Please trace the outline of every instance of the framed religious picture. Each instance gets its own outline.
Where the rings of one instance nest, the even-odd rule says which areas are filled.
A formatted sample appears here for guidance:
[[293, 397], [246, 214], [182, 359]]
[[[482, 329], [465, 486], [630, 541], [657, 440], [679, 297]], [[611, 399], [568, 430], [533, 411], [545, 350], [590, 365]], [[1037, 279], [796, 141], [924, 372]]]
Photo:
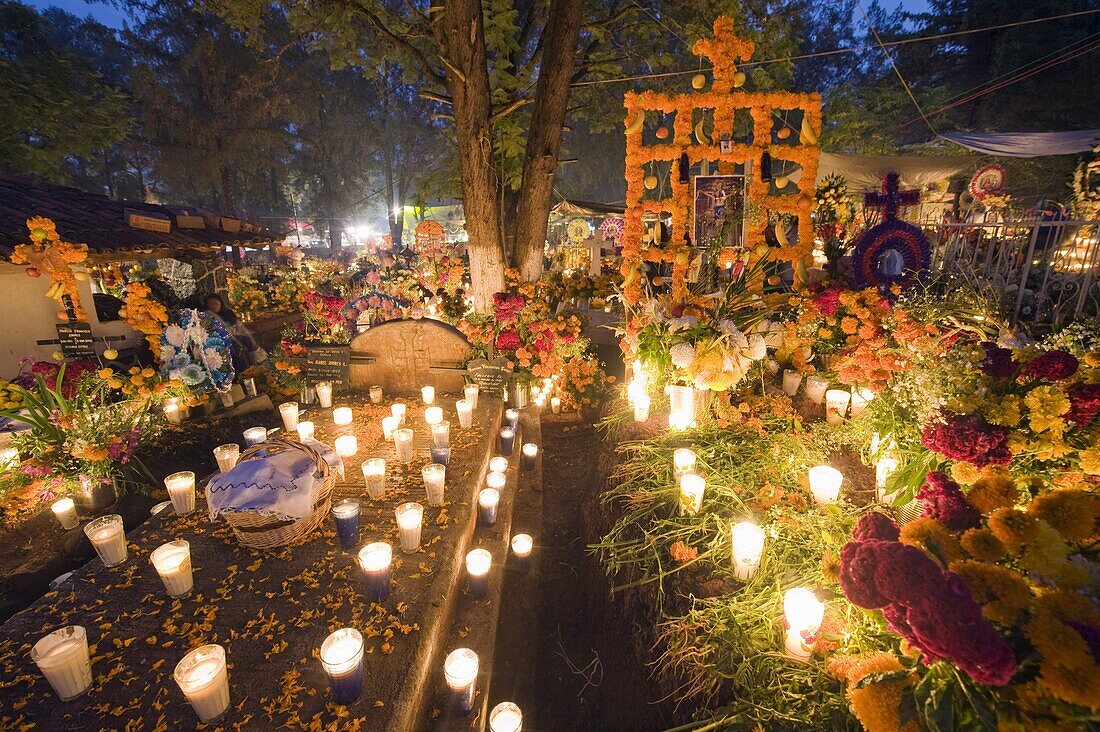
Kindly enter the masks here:
[[693, 209], [693, 244], [698, 247], [740, 248], [743, 244], [743, 228], [745, 196], [745, 177], [741, 175], [694, 176]]

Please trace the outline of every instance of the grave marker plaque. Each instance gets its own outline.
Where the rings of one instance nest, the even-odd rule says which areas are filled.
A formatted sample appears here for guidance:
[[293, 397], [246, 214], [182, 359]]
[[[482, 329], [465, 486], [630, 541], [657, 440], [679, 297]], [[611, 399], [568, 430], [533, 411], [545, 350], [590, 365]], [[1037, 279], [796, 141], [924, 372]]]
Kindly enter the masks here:
[[61, 352], [66, 359], [95, 358], [96, 354], [94, 347], [94, 343], [90, 324], [82, 322], [58, 323], [56, 327]]
[[326, 381], [331, 382], [338, 389], [346, 387], [348, 382], [350, 355], [350, 350], [348, 346], [308, 346], [306, 360], [306, 375], [309, 382], [314, 383]]
[[477, 359], [471, 362], [467, 368], [467, 372], [473, 382], [479, 386], [480, 392], [495, 395], [502, 394], [507, 384], [512, 372], [508, 365], [507, 359], [498, 357], [491, 360]]

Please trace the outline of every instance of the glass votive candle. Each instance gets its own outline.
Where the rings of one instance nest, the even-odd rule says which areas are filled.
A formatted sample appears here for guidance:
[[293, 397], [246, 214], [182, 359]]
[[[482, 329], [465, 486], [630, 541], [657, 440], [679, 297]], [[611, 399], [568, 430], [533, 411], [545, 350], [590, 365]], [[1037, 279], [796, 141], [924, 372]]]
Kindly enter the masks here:
[[254, 378], [249, 377], [242, 379], [241, 384], [246, 398], [253, 398], [257, 396], [257, 386]]
[[680, 489], [680, 502], [681, 514], [695, 515], [701, 508], [703, 495], [705, 490], [705, 478], [694, 473], [686, 473], [680, 477], [679, 483]]
[[380, 404], [383, 399], [383, 387], [380, 385], [371, 385], [368, 391], [370, 400], [372, 404]]
[[422, 526], [424, 508], [420, 503], [410, 502], [399, 505], [395, 510], [395, 514], [399, 529], [401, 548], [404, 553], [415, 553], [419, 548], [421, 540]]
[[357, 437], [354, 435], [341, 435], [336, 438], [334, 446], [338, 455], [342, 457], [349, 457], [357, 454]]
[[511, 408], [504, 411], [504, 422], [515, 430], [518, 430], [519, 426], [520, 413], [518, 409]]
[[497, 511], [500, 497], [500, 493], [497, 489], [491, 488], [485, 488], [480, 490], [478, 495], [479, 515], [479, 520], [483, 526], [491, 526], [495, 524], [497, 519]]
[[333, 409], [333, 421], [336, 426], [343, 426], [350, 425], [353, 420], [353, 410], [349, 407], [338, 407]]
[[522, 732], [522, 714], [520, 708], [515, 703], [505, 701], [494, 706], [489, 715], [489, 732]]
[[0, 450], [0, 471], [4, 471], [16, 468], [20, 465], [20, 455], [18, 449], [14, 447], [7, 447]]
[[195, 483], [196, 477], [194, 471], [179, 471], [168, 476], [163, 480], [168, 493], [175, 513], [180, 516], [188, 515], [195, 510]]
[[885, 456], [876, 461], [876, 488], [877, 496], [879, 501], [887, 504], [892, 504], [897, 492], [886, 493], [887, 482], [892, 474], [898, 469], [898, 461], [891, 457]]
[[674, 477], [678, 480], [681, 476], [694, 471], [697, 463], [697, 456], [692, 450], [685, 448], [678, 448], [673, 452], [674, 473]]
[[754, 573], [760, 562], [765, 539], [765, 534], [759, 526], [750, 521], [742, 521], [733, 525], [731, 529], [732, 556], [735, 578], [742, 580], [748, 580]]
[[243, 435], [246, 445], [247, 446], [254, 446], [266, 442], [267, 438], [267, 429], [261, 426], [257, 426], [244, 430]]
[[794, 369], [784, 369], [782, 373], [782, 389], [784, 393], [790, 396], [795, 396], [797, 393], [803, 378], [802, 373]]
[[535, 466], [538, 453], [538, 446], [534, 443], [524, 443], [521, 449], [521, 469], [526, 470], [532, 470]]
[[360, 505], [358, 500], [348, 498], [339, 501], [332, 506], [332, 513], [341, 545], [344, 550], [349, 550], [353, 548], [359, 543], [360, 527]]
[[305, 420], [307, 421], [301, 421], [296, 428], [299, 436], [299, 440], [302, 441], [313, 440], [315, 436], [315, 426], [313, 421]]
[[450, 425], [449, 421], [442, 421], [431, 426], [432, 439], [434, 445], [443, 446], [450, 446]]
[[297, 402], [285, 402], [279, 405], [280, 416], [282, 420], [285, 432], [292, 435], [297, 429], [299, 420], [299, 406]]
[[486, 486], [503, 493], [507, 482], [507, 478], [506, 474], [502, 472], [490, 471], [486, 477]]
[[467, 553], [465, 560], [469, 581], [469, 594], [475, 599], [481, 599], [486, 596], [488, 587], [488, 576], [492, 561], [492, 555], [488, 550], [481, 548], [476, 548]]
[[224, 391], [218, 392], [218, 396], [223, 408], [228, 410], [236, 404], [231, 390], [228, 389]]
[[844, 475], [839, 470], [827, 465], [819, 465], [809, 469], [808, 478], [811, 491], [817, 503], [823, 505], [837, 503]]
[[363, 681], [363, 668], [364, 642], [360, 632], [352, 628], [342, 628], [330, 634], [322, 643], [319, 654], [322, 666], [328, 678], [332, 702], [339, 705], [350, 704], [360, 697]]
[[230, 697], [224, 647], [214, 644], [210, 644], [196, 648], [183, 657], [174, 669], [174, 678], [186, 698], [202, 722], [208, 722], [218, 718], [229, 708]]
[[385, 487], [386, 465], [385, 460], [381, 458], [370, 458], [362, 464], [362, 469], [367, 493], [370, 498], [374, 500], [381, 499], [385, 493]]
[[63, 530], [70, 530], [78, 526], [79, 520], [74, 501], [72, 498], [65, 497], [54, 502], [50, 507]]
[[829, 382], [826, 380], [813, 377], [808, 377], [806, 380], [806, 388], [805, 392], [807, 397], [815, 404], [822, 404], [825, 398], [825, 395], [828, 388]]
[[670, 429], [677, 430], [686, 430], [690, 428], [695, 420], [694, 413], [682, 410], [671, 410], [668, 419]]
[[561, 401], [560, 397], [554, 396], [550, 400], [551, 410], [553, 414], [559, 414], [561, 411]]
[[634, 420], [640, 423], [648, 421], [651, 404], [651, 399], [648, 395], [643, 393], [636, 396], [633, 401], [634, 415]]
[[397, 458], [400, 462], [405, 463], [411, 462], [413, 455], [413, 430], [408, 428], [401, 428], [394, 431], [393, 436]]
[[512, 538], [510, 544], [518, 568], [523, 572], [528, 569], [533, 546], [533, 540], [531, 536], [527, 534], [515, 534]]
[[391, 414], [397, 421], [398, 426], [403, 425], [406, 417], [407, 407], [405, 403], [401, 402], [397, 402], [391, 405]]
[[875, 392], [867, 388], [852, 388], [850, 395], [850, 416], [853, 418], [860, 416], [864, 411], [869, 403], [875, 398]]
[[31, 658], [44, 676], [59, 699], [64, 702], [77, 698], [87, 691], [92, 682], [89, 651], [85, 627], [81, 626], [66, 626], [50, 633], [36, 642], [30, 652]]
[[122, 517], [116, 514], [99, 517], [85, 525], [84, 531], [104, 565], [108, 567], [114, 567], [126, 562], [128, 555], [128, 551]]
[[823, 619], [824, 606], [809, 589], [795, 588], [786, 591], [784, 598], [785, 638], [785, 651], [788, 656], [797, 660], [806, 661], [812, 656], [817, 635]]
[[185, 597], [191, 594], [193, 587], [193, 579], [191, 555], [188, 541], [182, 540], [174, 540], [161, 545], [150, 554], [150, 560], [161, 579], [169, 596], [176, 599]]
[[430, 385], [426, 385], [421, 388], [422, 401], [426, 405], [430, 405], [434, 403], [435, 399], [435, 387]]
[[489, 471], [492, 472], [506, 473], [509, 467], [510, 463], [508, 458], [501, 456], [494, 456], [489, 463]]
[[829, 424], [838, 424], [844, 421], [851, 397], [851, 392], [837, 389], [831, 389], [826, 391], [825, 395], [826, 407], [826, 419]]
[[500, 440], [501, 452], [506, 456], [510, 456], [514, 449], [516, 434], [515, 428], [505, 426], [500, 429]]
[[429, 449], [431, 462], [443, 466], [448, 466], [451, 459], [452, 450], [450, 446], [432, 445]]
[[163, 412], [167, 422], [174, 425], [178, 425], [182, 423], [182, 414], [180, 410], [179, 401], [177, 398], [170, 398], [165, 400], [162, 406]]
[[444, 415], [442, 407], [434, 406], [430, 406], [425, 409], [424, 416], [424, 420], [429, 426], [433, 426], [442, 423]]
[[299, 399], [302, 404], [312, 404], [316, 398], [316, 388], [312, 385], [303, 383], [300, 388], [299, 393]]
[[466, 401], [470, 403], [471, 410], [476, 410], [479, 396], [479, 386], [476, 384], [468, 384], [464, 386], [464, 396]]
[[388, 441], [393, 439], [393, 433], [399, 426], [399, 421], [393, 415], [382, 418], [381, 423], [383, 431], [383, 438]]
[[213, 453], [216, 459], [220, 472], [225, 473], [230, 471], [236, 465], [239, 458], [240, 448], [238, 444], [225, 444], [214, 448]]
[[445, 485], [446, 471], [446, 467], [443, 465], [432, 463], [425, 466], [422, 470], [422, 475], [425, 487], [428, 505], [437, 507], [443, 504]]
[[392, 549], [389, 543], [383, 542], [374, 542], [366, 545], [358, 552], [358, 561], [366, 576], [368, 597], [375, 602], [381, 602], [390, 597], [392, 573]]
[[473, 420], [473, 408], [471, 403], [466, 399], [461, 399], [456, 402], [456, 409], [458, 416], [461, 429], [471, 429]]
[[332, 400], [333, 386], [331, 382], [318, 382], [315, 388], [319, 406], [324, 409], [332, 408]]
[[479, 659], [475, 652], [467, 648], [459, 648], [449, 653], [444, 662], [444, 673], [446, 681], [452, 695], [452, 704], [456, 712], [466, 715], [472, 709], [476, 691], [476, 683], [479, 666]]

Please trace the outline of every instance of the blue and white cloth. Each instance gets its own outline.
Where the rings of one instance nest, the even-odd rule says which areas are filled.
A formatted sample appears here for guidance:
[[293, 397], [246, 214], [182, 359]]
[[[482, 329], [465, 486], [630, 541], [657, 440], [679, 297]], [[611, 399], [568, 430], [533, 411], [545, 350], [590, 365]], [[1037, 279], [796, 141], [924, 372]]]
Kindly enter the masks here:
[[[206, 489], [207, 501], [212, 519], [224, 513], [253, 512], [285, 520], [300, 520], [308, 518], [312, 513], [317, 494], [322, 485], [322, 477], [312, 456], [302, 450], [286, 450], [272, 454], [260, 454], [240, 462], [229, 472], [218, 475], [209, 482]], [[333, 448], [311, 439], [305, 443], [317, 451], [328, 464], [331, 470], [343, 474], [343, 461]]]

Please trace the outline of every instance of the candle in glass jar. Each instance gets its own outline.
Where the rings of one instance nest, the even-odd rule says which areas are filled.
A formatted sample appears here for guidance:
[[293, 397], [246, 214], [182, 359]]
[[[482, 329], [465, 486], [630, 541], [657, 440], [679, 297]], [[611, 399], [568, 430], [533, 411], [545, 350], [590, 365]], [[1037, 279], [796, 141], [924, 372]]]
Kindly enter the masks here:
[[512, 702], [505, 701], [494, 706], [489, 715], [489, 732], [522, 732], [522, 714], [519, 706]]
[[321, 408], [326, 409], [331, 408], [332, 404], [332, 398], [333, 386], [331, 382], [318, 382], [315, 388], [318, 401]]
[[331, 507], [332, 513], [341, 545], [344, 550], [350, 550], [358, 544], [360, 531], [360, 505], [358, 499], [341, 499]]
[[829, 424], [838, 424], [844, 421], [851, 397], [851, 393], [844, 390], [832, 389], [826, 391], [825, 395], [826, 407], [826, 419]]
[[335, 425], [340, 426], [350, 425], [353, 420], [353, 410], [349, 407], [338, 407], [333, 410], [333, 421]]
[[235, 402], [232, 391], [227, 389], [226, 391], [219, 392], [218, 395], [224, 409], [229, 409], [234, 406]]
[[370, 458], [362, 464], [362, 470], [365, 482], [367, 494], [371, 499], [376, 500], [380, 499], [384, 496], [385, 490], [385, 486], [386, 464], [384, 459], [380, 458]]
[[680, 500], [681, 514], [695, 515], [701, 508], [703, 496], [705, 489], [705, 481], [703, 477], [693, 473], [686, 473], [679, 478], [680, 491]]
[[533, 540], [531, 536], [527, 534], [521, 533], [513, 536], [511, 540], [510, 545], [518, 567], [521, 570], [525, 570], [529, 567], [529, 563], [533, 545]]
[[175, 667], [174, 678], [202, 723], [219, 718], [230, 706], [230, 697], [224, 647], [219, 645], [211, 644], [202, 646], [188, 653]]
[[66, 626], [50, 633], [35, 643], [30, 652], [31, 658], [45, 677], [56, 695], [63, 702], [79, 697], [90, 688], [92, 681], [89, 651], [85, 627], [80, 626]]
[[796, 395], [800, 386], [803, 377], [801, 372], [794, 369], [784, 369], [782, 377], [782, 389], [787, 395], [792, 396]]
[[411, 461], [413, 457], [413, 430], [408, 428], [402, 428], [394, 431], [393, 436], [397, 458], [400, 462], [407, 463]]
[[387, 542], [374, 542], [366, 545], [359, 551], [358, 558], [359, 563], [366, 576], [367, 582], [367, 593], [370, 599], [375, 602], [382, 602], [390, 596], [392, 575], [392, 548]]
[[442, 423], [444, 417], [442, 408], [437, 406], [430, 406], [425, 409], [424, 418], [425, 421], [430, 427]]
[[697, 456], [692, 450], [685, 448], [678, 448], [673, 452], [674, 476], [677, 480], [682, 476], [690, 472], [694, 472], [697, 461]]
[[129, 555], [121, 515], [114, 514], [98, 518], [85, 525], [84, 530], [86, 534], [104, 565], [108, 567], [113, 567], [124, 563]]
[[634, 417], [635, 421], [640, 423], [648, 421], [651, 404], [651, 398], [646, 394], [642, 393], [635, 396], [633, 401], [634, 413]]
[[500, 492], [504, 490], [507, 482], [507, 478], [506, 474], [501, 472], [491, 471], [486, 475], [486, 486]]
[[297, 430], [299, 419], [299, 407], [298, 402], [285, 402], [279, 405], [280, 416], [282, 420], [285, 432], [291, 434]]
[[267, 438], [267, 429], [261, 426], [257, 426], [244, 430], [243, 435], [244, 439], [247, 446], [254, 446], [266, 442]]
[[450, 425], [449, 421], [442, 421], [431, 426], [433, 444], [439, 446], [450, 446]]
[[732, 555], [735, 576], [741, 580], [747, 580], [753, 575], [760, 562], [765, 539], [765, 535], [762, 529], [754, 523], [749, 521], [742, 521], [733, 525], [731, 530], [732, 544]]
[[883, 503], [892, 504], [897, 492], [887, 493], [886, 490], [887, 482], [892, 474], [898, 469], [898, 461], [891, 457], [885, 456], [876, 461], [876, 487], [878, 500]]
[[425, 405], [432, 405], [435, 400], [435, 387], [430, 385], [426, 385], [421, 388], [422, 400]]
[[506, 473], [509, 467], [510, 462], [508, 458], [501, 456], [494, 456], [489, 463], [489, 471], [492, 472]]
[[407, 407], [405, 403], [401, 402], [397, 402], [391, 405], [391, 414], [397, 421], [398, 426], [403, 425], [406, 417]]
[[191, 471], [179, 471], [168, 476], [163, 480], [173, 506], [175, 513], [180, 516], [188, 515], [195, 510], [195, 473]]
[[809, 468], [808, 477], [811, 491], [817, 503], [824, 505], [837, 503], [843, 478], [843, 474], [838, 470], [830, 466], [822, 465]]
[[455, 711], [461, 714], [467, 714], [472, 709], [476, 691], [476, 683], [479, 665], [479, 659], [475, 652], [467, 648], [460, 648], [451, 652], [446, 658], [444, 664], [444, 673], [447, 684], [452, 693], [452, 701]]
[[504, 419], [506, 424], [516, 430], [518, 430], [519, 426], [520, 413], [518, 409], [507, 409], [504, 413]]
[[452, 451], [450, 446], [432, 445], [429, 449], [431, 461], [432, 462], [439, 465], [445, 466], [449, 465]]
[[550, 400], [551, 410], [553, 414], [559, 414], [561, 411], [561, 399], [557, 396], [553, 396]]
[[468, 384], [464, 386], [464, 399], [470, 403], [471, 410], [476, 410], [479, 396], [479, 386], [476, 384]]
[[516, 432], [513, 428], [505, 426], [500, 429], [500, 440], [501, 452], [506, 456], [510, 456], [514, 449], [515, 440], [516, 436]]
[[357, 454], [357, 437], [354, 435], [341, 435], [335, 439], [335, 449], [339, 456], [344, 457], [349, 457]]
[[372, 385], [369, 389], [369, 397], [372, 404], [381, 404], [383, 397], [383, 387], [379, 385]]
[[217, 462], [220, 472], [225, 473], [230, 471], [236, 465], [239, 458], [240, 450], [239, 445], [235, 444], [225, 444], [214, 448], [213, 452]]
[[180, 410], [178, 398], [169, 398], [164, 401], [163, 406], [163, 410], [166, 420], [169, 424], [178, 425], [182, 423], [182, 415]]
[[445, 485], [446, 471], [446, 467], [437, 463], [432, 463], [422, 468], [422, 475], [425, 487], [427, 497], [427, 501], [430, 506], [440, 506], [443, 504]]
[[315, 436], [315, 426], [313, 421], [306, 420], [299, 422], [296, 428], [299, 436], [299, 440], [302, 441], [313, 440]]
[[322, 666], [329, 680], [332, 702], [339, 705], [350, 704], [360, 697], [363, 681], [363, 661], [364, 647], [363, 638], [360, 632], [352, 628], [342, 628], [330, 634], [322, 643], [319, 654]]
[[392, 440], [394, 431], [399, 428], [399, 423], [397, 419], [391, 415], [381, 419], [381, 423], [382, 427], [384, 440]]
[[853, 388], [850, 393], [850, 416], [854, 418], [859, 416], [863, 413], [867, 406], [875, 397], [875, 392], [866, 388]]
[[54, 514], [57, 520], [63, 529], [68, 530], [75, 528], [79, 522], [78, 516], [73, 499], [66, 497], [58, 500], [53, 503], [51, 507]]
[[420, 545], [424, 507], [420, 503], [410, 502], [399, 505], [395, 510], [396, 520], [398, 524], [402, 551], [406, 553], [412, 553], [417, 551]]
[[534, 443], [525, 443], [521, 449], [521, 469], [526, 470], [531, 470], [535, 467], [538, 450], [538, 446]]
[[806, 388], [805, 392], [807, 397], [815, 404], [822, 404], [825, 398], [825, 395], [828, 388], [829, 381], [813, 377], [806, 378]]
[[480, 490], [478, 495], [479, 513], [479, 519], [483, 526], [491, 526], [495, 524], [497, 519], [497, 512], [500, 496], [499, 491], [493, 488], [485, 488]]
[[254, 377], [243, 378], [241, 383], [243, 388], [244, 394], [246, 398], [253, 398], [257, 396], [257, 387]]
[[466, 399], [461, 399], [456, 402], [456, 409], [458, 416], [461, 429], [469, 429], [472, 427], [473, 415], [473, 408], [471, 403]]
[[488, 587], [488, 575], [492, 561], [492, 556], [490, 552], [482, 548], [476, 548], [467, 553], [465, 560], [469, 581], [469, 594], [476, 599], [481, 599], [486, 596]]
[[807, 661], [812, 655], [817, 635], [823, 619], [824, 606], [809, 589], [795, 588], [787, 591], [784, 596], [785, 640], [785, 650], [787, 655], [797, 660]]
[[680, 410], [671, 410], [668, 419], [670, 429], [677, 430], [686, 430], [690, 428], [694, 420], [693, 413]]
[[169, 596], [176, 599], [185, 597], [191, 594], [193, 587], [193, 580], [191, 556], [188, 542], [184, 540], [175, 540], [161, 545], [150, 554], [150, 560], [161, 579]]

